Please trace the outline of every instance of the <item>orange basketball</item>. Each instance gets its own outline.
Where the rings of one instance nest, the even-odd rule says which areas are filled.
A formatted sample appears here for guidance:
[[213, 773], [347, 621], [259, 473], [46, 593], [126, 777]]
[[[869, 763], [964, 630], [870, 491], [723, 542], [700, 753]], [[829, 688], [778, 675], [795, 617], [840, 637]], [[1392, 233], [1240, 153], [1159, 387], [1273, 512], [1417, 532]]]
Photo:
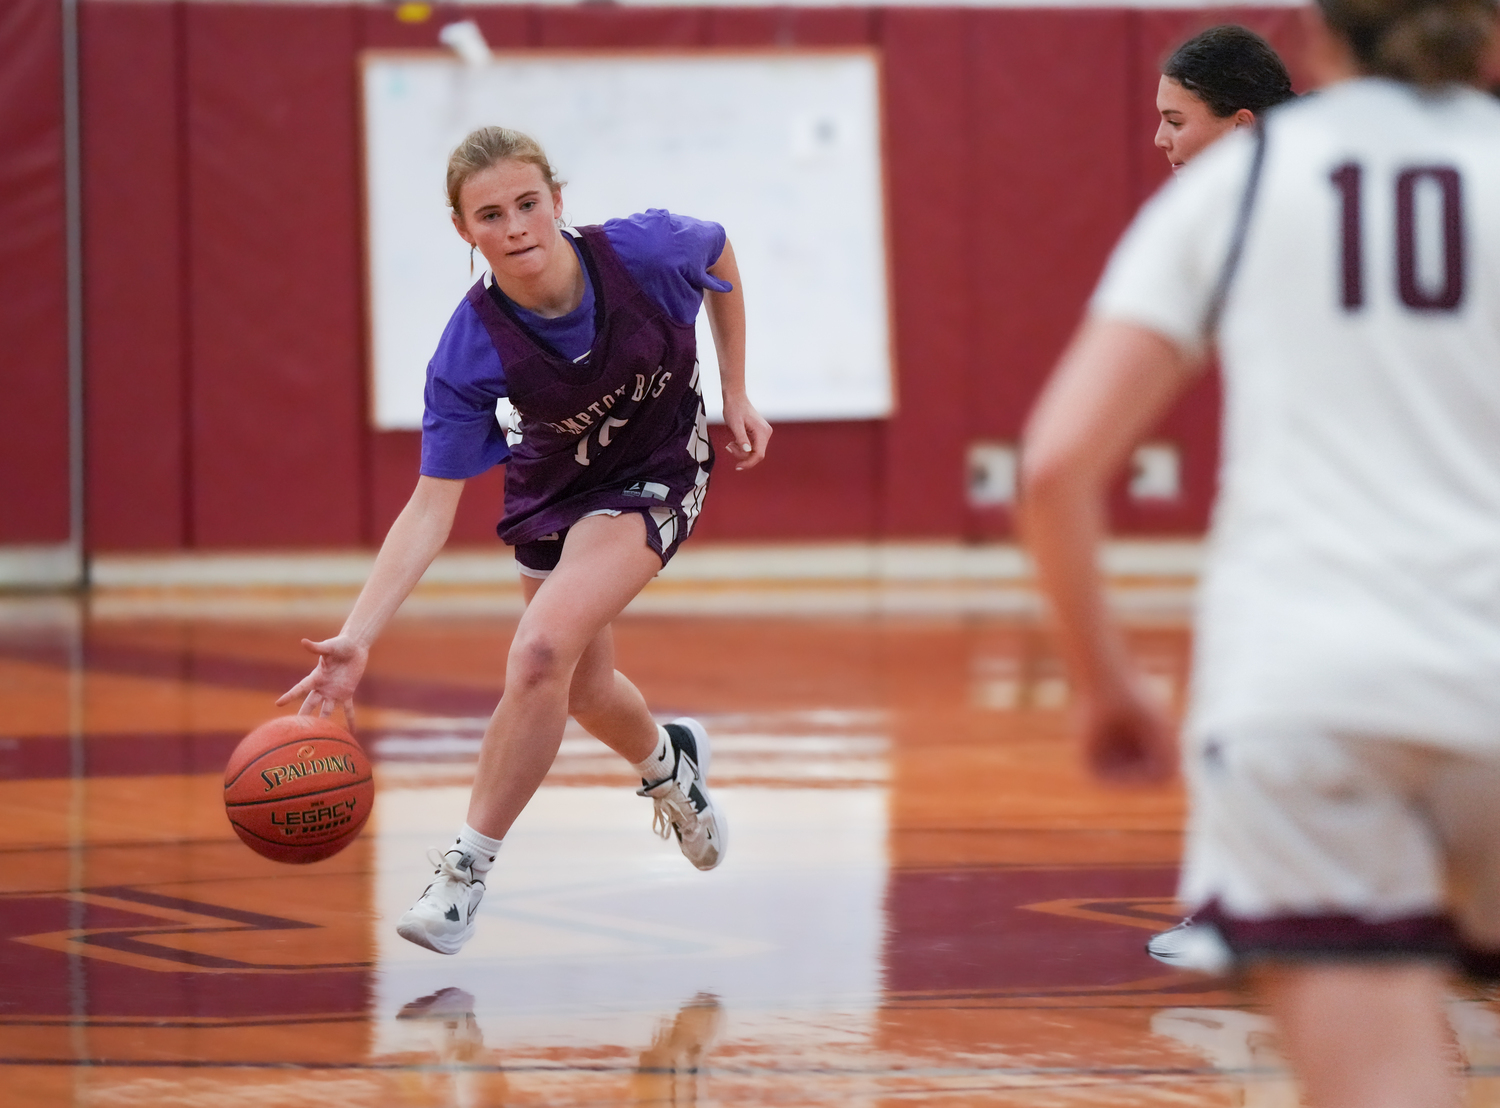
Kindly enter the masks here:
[[237, 745], [225, 769], [224, 798], [227, 815], [238, 836], [256, 852], [275, 861], [298, 864], [320, 861], [337, 853], [357, 836], [371, 813], [374, 789], [370, 764], [360, 745], [349, 732], [331, 720], [302, 715], [275, 718], [254, 729]]

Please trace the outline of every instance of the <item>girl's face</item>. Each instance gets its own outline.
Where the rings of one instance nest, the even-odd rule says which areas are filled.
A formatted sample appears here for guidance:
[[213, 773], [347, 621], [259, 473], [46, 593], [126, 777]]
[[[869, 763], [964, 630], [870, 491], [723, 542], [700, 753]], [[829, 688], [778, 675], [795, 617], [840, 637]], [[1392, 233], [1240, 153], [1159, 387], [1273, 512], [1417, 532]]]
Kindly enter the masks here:
[[1205, 102], [1174, 79], [1162, 75], [1159, 82], [1156, 103], [1161, 121], [1155, 136], [1155, 145], [1164, 152], [1175, 171], [1224, 134], [1253, 120], [1253, 114], [1244, 109], [1228, 117], [1217, 117]]
[[506, 158], [467, 179], [459, 192], [461, 215], [452, 216], [455, 227], [462, 238], [479, 249], [497, 276], [525, 281], [542, 275], [561, 240], [555, 222], [562, 214], [561, 190], [550, 190], [537, 165]]

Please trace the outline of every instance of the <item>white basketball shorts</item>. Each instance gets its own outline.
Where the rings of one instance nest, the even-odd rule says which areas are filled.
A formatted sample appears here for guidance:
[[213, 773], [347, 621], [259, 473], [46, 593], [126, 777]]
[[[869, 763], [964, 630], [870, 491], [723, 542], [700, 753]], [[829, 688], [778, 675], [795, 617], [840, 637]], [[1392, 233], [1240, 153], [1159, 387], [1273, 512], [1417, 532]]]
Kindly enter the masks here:
[[1478, 977], [1500, 970], [1500, 751], [1483, 758], [1413, 741], [1330, 732], [1313, 727], [1268, 726], [1204, 738], [1193, 745], [1186, 759], [1192, 806], [1179, 896], [1203, 922], [1217, 926], [1239, 963], [1268, 958], [1457, 958]]

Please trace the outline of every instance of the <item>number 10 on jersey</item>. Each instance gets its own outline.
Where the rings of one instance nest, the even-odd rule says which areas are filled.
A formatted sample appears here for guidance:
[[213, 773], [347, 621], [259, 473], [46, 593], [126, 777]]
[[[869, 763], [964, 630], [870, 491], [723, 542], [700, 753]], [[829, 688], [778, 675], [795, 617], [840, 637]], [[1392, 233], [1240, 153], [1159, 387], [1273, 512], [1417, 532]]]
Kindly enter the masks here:
[[[1395, 174], [1395, 240], [1397, 292], [1402, 305], [1417, 311], [1454, 311], [1462, 304], [1465, 285], [1465, 258], [1461, 176], [1456, 168], [1447, 165], [1405, 166]], [[1362, 164], [1350, 161], [1339, 166], [1329, 176], [1341, 200], [1342, 280], [1342, 308], [1351, 312], [1361, 309], [1365, 302], [1362, 196], [1365, 174]], [[1441, 280], [1435, 284], [1418, 280], [1418, 242], [1434, 234], [1440, 236]], [[1436, 227], [1418, 227], [1418, 187], [1435, 188], [1441, 205]]]

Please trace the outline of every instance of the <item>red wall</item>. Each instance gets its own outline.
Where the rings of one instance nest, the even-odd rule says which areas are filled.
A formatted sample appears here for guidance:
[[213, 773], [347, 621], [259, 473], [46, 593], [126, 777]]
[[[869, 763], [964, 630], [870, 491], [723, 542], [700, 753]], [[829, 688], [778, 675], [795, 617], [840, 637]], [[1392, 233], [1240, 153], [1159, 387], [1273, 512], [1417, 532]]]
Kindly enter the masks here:
[[69, 539], [69, 493], [66, 268], [61, 26], [55, 0], [8, 0], [0, 6], [0, 543], [58, 543]]
[[[1192, 12], [980, 9], [682, 9], [442, 7], [424, 24], [399, 23], [391, 6], [85, 2], [82, 19], [91, 543], [98, 550], [334, 546], [378, 541], [416, 479], [417, 435], [368, 430], [356, 57], [363, 48], [434, 47], [437, 28], [457, 17], [476, 19], [495, 48], [874, 45], [883, 51], [887, 178], [899, 408], [894, 421], [780, 425], [768, 464], [749, 474], [720, 470], [699, 533], [715, 538], [992, 537], [1010, 533], [1004, 512], [970, 510], [964, 496], [964, 451], [974, 438], [1014, 439], [1028, 405], [1067, 337], [1112, 242], [1137, 204], [1165, 175], [1165, 161], [1151, 145], [1156, 64], [1195, 28], [1232, 18], [1258, 28], [1295, 58], [1296, 14], [1284, 10]], [[1182, 445], [1189, 483], [1182, 502], [1148, 508], [1118, 500], [1116, 527], [1136, 534], [1199, 530], [1212, 489], [1217, 395], [1210, 380], [1169, 417], [1161, 433]], [[491, 536], [500, 501], [499, 473], [471, 483], [456, 537], [477, 541]], [[28, 98], [0, 98], [1, 111]]]

